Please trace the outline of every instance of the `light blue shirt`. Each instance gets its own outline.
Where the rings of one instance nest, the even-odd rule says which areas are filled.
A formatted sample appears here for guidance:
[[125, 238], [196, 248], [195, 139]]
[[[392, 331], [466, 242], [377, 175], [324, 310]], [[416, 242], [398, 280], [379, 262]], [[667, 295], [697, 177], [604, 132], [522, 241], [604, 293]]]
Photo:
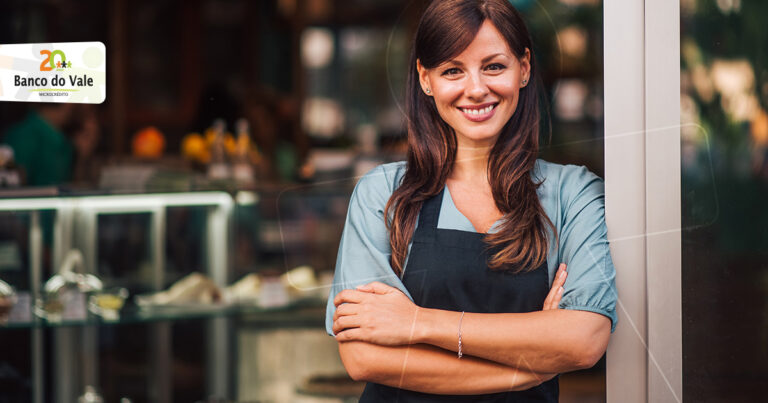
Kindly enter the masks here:
[[[617, 321], [616, 306], [615, 269], [611, 258], [604, 215], [604, 186], [602, 180], [582, 166], [562, 165], [537, 160], [533, 173], [534, 180], [543, 182], [538, 189], [539, 198], [545, 212], [556, 227], [559, 242], [551, 236], [547, 260], [550, 287], [560, 262], [566, 263], [568, 274], [559, 308], [596, 312], [611, 319], [611, 333], [615, 330]], [[335, 310], [333, 299], [338, 292], [377, 280], [399, 289], [413, 300], [403, 283], [391, 268], [389, 236], [384, 222], [384, 208], [389, 198], [401, 181], [406, 169], [406, 163], [402, 161], [378, 166], [361, 178], [353, 191], [338, 252], [334, 277], [326, 310], [326, 331], [332, 336], [332, 320]], [[456, 207], [446, 186], [437, 226], [439, 228], [476, 232], [472, 224]], [[501, 220], [494, 224], [489, 232], [495, 232]]]

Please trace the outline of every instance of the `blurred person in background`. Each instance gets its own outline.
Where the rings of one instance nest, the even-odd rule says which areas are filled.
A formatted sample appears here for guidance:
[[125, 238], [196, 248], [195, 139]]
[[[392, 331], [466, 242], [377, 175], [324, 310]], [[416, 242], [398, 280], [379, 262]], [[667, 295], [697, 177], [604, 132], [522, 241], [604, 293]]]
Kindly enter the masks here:
[[70, 126], [74, 120], [74, 113], [75, 105], [67, 103], [41, 104], [32, 109], [22, 121], [10, 127], [4, 137], [4, 142], [13, 148], [16, 163], [23, 169], [25, 179], [24, 184], [28, 186], [36, 186], [59, 185], [70, 180], [74, 149], [71, 142], [64, 133], [64, 129]]
[[409, 147], [407, 161], [381, 165], [359, 180], [351, 199], [326, 313], [326, 331], [337, 338], [342, 362], [353, 379], [368, 381], [361, 402], [388, 402], [471, 401], [498, 402], [559, 401], [558, 373], [592, 367], [603, 355], [617, 320], [615, 274], [607, 242], [602, 181], [584, 167], [558, 165], [538, 160], [540, 84], [530, 36], [520, 14], [505, 0], [454, 0], [433, 2], [424, 13], [415, 36], [406, 91]]
[[63, 103], [37, 104], [23, 120], [11, 126], [2, 140], [13, 149], [16, 164], [23, 169], [25, 186], [55, 186], [64, 184], [76, 179], [90, 178], [94, 173], [88, 172], [87, 163], [99, 141], [100, 131], [94, 106]]

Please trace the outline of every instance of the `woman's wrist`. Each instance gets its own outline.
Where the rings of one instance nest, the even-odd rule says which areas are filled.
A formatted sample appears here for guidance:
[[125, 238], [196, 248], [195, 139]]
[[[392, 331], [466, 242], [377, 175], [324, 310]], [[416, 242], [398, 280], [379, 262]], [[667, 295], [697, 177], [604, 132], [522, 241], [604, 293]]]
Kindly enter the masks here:
[[[455, 351], [458, 349], [458, 336], [459, 326], [461, 319], [461, 312], [448, 311], [435, 309], [420, 308], [418, 319], [414, 333], [413, 343], [429, 344]], [[451, 342], [456, 345], [448, 346]]]

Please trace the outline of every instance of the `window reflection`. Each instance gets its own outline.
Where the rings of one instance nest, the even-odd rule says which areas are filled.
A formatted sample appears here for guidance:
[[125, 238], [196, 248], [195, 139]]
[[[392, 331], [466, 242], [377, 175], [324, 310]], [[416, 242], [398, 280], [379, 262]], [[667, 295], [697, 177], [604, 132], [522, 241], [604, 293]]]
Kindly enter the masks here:
[[768, 238], [765, 231], [768, 215], [765, 204], [768, 199], [768, 114], [768, 33], [765, 29], [764, 16], [768, 14], [768, 2], [735, 0], [681, 0], [681, 137], [683, 244], [683, 392], [686, 401], [762, 401], [768, 389], [768, 315]]

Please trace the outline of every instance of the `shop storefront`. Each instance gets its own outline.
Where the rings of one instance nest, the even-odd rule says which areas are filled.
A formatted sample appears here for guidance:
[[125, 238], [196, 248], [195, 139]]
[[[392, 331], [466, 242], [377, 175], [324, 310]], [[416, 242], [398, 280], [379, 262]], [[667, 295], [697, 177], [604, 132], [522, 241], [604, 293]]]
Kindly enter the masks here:
[[[9, 1], [0, 4], [0, 72], [40, 63], [39, 56], [10, 57], [3, 45], [102, 42], [105, 73], [89, 72], [105, 90], [103, 102], [25, 102], [14, 89], [0, 87], [0, 385], [0, 402], [205, 401], [356, 402], [365, 384], [348, 378], [335, 340], [325, 333], [325, 309], [350, 196], [359, 178], [378, 164], [406, 159], [405, 84], [412, 36], [428, 1], [275, 0], [271, 1]], [[768, 391], [768, 287], [765, 198], [768, 187], [768, 42], [761, 20], [768, 10], [762, 3], [737, 0], [636, 0], [621, 2], [590, 0], [511, 0], [530, 26], [548, 113], [543, 118], [540, 158], [557, 163], [583, 165], [605, 180], [606, 221], [616, 275], [618, 325], [605, 354], [593, 368], [560, 374], [560, 402], [604, 402], [759, 401]]]

